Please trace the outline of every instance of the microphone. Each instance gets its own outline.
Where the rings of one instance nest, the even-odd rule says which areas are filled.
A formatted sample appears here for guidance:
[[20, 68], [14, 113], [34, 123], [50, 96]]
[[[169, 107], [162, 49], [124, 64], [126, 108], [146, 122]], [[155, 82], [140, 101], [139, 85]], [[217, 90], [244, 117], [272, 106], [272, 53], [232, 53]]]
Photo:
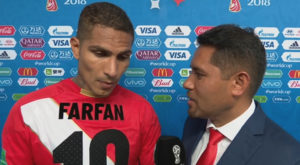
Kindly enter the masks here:
[[154, 152], [155, 160], [155, 164], [158, 165], [184, 165], [186, 160], [184, 146], [183, 148], [183, 144], [180, 140], [180, 139], [174, 136], [161, 136], [158, 140], [156, 145], [155, 154]]

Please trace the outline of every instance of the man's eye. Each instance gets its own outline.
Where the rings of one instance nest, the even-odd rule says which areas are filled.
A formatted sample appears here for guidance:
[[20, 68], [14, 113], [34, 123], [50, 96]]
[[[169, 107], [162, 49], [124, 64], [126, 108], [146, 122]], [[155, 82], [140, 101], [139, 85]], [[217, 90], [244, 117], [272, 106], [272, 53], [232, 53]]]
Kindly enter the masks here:
[[121, 60], [125, 60], [130, 59], [130, 55], [121, 55], [117, 57], [119, 58], [117, 59]]
[[192, 71], [191, 70], [190, 74], [194, 74], [198, 79], [200, 79], [205, 75], [203, 74], [198, 72]]
[[104, 52], [98, 51], [100, 52], [94, 52], [95, 55], [99, 57], [104, 57], [108, 55]]

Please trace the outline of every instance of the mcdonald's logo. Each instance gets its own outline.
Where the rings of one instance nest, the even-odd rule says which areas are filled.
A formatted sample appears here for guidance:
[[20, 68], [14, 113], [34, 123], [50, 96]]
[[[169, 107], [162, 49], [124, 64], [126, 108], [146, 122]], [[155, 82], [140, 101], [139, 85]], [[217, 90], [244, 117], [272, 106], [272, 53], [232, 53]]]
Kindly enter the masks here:
[[37, 68], [19, 68], [18, 70], [18, 74], [21, 76], [35, 76], [39, 73], [38, 72]]
[[292, 78], [300, 78], [300, 70], [293, 70], [289, 71], [289, 77]]
[[171, 77], [173, 74], [174, 73], [172, 69], [168, 68], [154, 68], [152, 71], [152, 75], [156, 77]]

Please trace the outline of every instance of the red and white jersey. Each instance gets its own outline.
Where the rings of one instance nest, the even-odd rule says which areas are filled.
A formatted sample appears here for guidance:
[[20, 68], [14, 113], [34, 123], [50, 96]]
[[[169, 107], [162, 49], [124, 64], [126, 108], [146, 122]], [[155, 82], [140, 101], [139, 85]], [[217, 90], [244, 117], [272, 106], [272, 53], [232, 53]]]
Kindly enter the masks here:
[[154, 153], [155, 145], [160, 135], [161, 130], [157, 116], [151, 105], [142, 97], [118, 85], [108, 98], [96, 98], [89, 96], [87, 92], [78, 87], [71, 79], [67, 79], [56, 84], [31, 93], [23, 97], [15, 104], [10, 112], [3, 130], [2, 138], [3, 156], [2, 161], [10, 165], [51, 165], [55, 164], [74, 165], [95, 165], [102, 164], [106, 161], [108, 165], [112, 164], [119, 165], [129, 164], [130, 165], [149, 165], [154, 164]]

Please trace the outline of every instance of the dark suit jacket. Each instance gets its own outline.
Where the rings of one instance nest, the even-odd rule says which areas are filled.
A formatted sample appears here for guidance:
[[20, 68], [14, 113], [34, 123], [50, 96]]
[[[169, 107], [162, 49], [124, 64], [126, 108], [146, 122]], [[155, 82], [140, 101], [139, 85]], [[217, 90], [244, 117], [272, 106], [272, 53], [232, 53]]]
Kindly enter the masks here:
[[[256, 107], [255, 111], [238, 133], [229, 146], [219, 161], [217, 165], [300, 165], [300, 143], [298, 142], [281, 128], [267, 117], [262, 110], [259, 104], [256, 101]], [[198, 118], [192, 118], [188, 117], [185, 124], [183, 136], [183, 143], [186, 151], [187, 159], [187, 165], [191, 165], [191, 157], [196, 147], [202, 136], [205, 131], [207, 120], [202, 119]]]

